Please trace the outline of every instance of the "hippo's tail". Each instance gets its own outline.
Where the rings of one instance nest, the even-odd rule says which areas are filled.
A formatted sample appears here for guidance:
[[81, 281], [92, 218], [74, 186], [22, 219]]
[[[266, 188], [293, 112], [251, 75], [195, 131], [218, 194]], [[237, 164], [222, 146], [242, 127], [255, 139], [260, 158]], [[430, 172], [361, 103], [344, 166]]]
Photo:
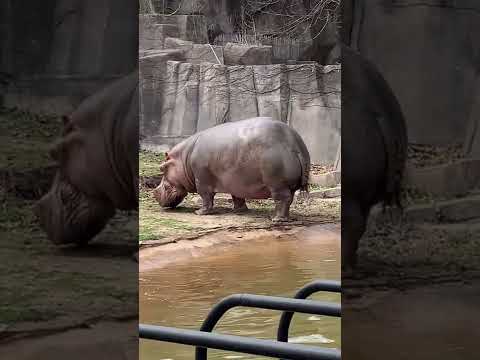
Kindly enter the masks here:
[[[404, 121], [402, 113], [397, 113], [397, 117], [401, 117], [401, 119], [388, 119], [382, 118], [378, 119], [380, 125], [382, 130], [387, 156], [387, 164], [384, 203], [385, 206], [396, 206], [402, 210], [401, 195], [402, 185], [407, 155], [407, 139], [405, 134], [400, 127], [400, 124], [395, 124], [395, 121]], [[386, 120], [393, 120], [394, 124]]]
[[309, 191], [309, 183], [310, 167], [311, 167], [309, 155], [305, 156], [301, 153], [297, 153], [297, 154], [301, 168], [301, 175], [300, 192], [307, 193], [308, 195]]

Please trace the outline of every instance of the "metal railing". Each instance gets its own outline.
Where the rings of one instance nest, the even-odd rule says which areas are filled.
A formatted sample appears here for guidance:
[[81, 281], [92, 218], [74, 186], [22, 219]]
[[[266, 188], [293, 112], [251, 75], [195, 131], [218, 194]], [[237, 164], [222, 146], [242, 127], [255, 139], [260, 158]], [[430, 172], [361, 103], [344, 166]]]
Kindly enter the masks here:
[[[341, 293], [341, 286], [340, 282], [334, 281], [314, 281], [306, 285], [295, 294], [294, 299], [305, 299], [313, 294], [321, 291], [328, 292], [332, 292]], [[289, 330], [290, 325], [294, 314], [295, 313], [291, 311], [287, 311], [282, 314], [280, 319], [279, 324], [277, 335], [277, 341], [288, 342]]]
[[180, 344], [206, 347], [214, 349], [237, 352], [254, 355], [293, 360], [341, 360], [340, 352], [335, 349], [331, 349], [284, 343], [268, 340], [255, 339], [237, 336], [217, 334], [193, 330], [181, 329], [159, 326], [146, 325], [140, 324], [139, 329], [139, 334], [140, 338], [156, 340], [160, 341]]
[[[187, 345], [196, 346], [196, 360], [207, 360], [207, 348], [238, 352], [256, 355], [295, 360], [299, 359], [324, 360], [341, 360], [341, 354], [340, 350], [294, 344], [288, 344], [288, 331], [294, 312], [319, 315], [341, 317], [341, 306], [336, 303], [319, 301], [305, 300], [310, 295], [318, 291], [341, 292], [340, 282], [326, 281], [315, 281], [307, 285], [297, 292], [294, 299], [288, 298], [247, 294], [239, 294], [228, 296], [215, 305], [206, 318], [199, 331], [140, 324], [140, 338], [150, 339]], [[240, 306], [283, 311], [277, 335], [277, 341], [255, 339], [229, 335], [224, 335], [211, 333], [217, 323], [228, 310]]]

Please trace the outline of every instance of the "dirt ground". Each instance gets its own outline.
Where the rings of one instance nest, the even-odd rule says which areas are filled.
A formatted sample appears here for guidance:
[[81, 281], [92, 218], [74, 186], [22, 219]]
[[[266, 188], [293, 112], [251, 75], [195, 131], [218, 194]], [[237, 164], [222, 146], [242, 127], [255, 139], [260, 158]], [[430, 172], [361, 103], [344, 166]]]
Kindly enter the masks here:
[[[342, 323], [342, 331], [345, 335], [342, 348], [342, 356], [358, 360], [381, 359], [404, 360], [416, 359], [435, 360], [452, 359], [473, 360], [478, 358], [478, 352], [471, 350], [476, 349], [480, 333], [477, 323], [480, 313], [478, 305], [480, 298], [479, 284], [459, 281], [445, 283], [410, 286], [404, 289], [364, 289], [361, 294], [354, 297], [342, 294], [342, 317], [349, 320]], [[347, 336], [354, 333], [352, 337]]]

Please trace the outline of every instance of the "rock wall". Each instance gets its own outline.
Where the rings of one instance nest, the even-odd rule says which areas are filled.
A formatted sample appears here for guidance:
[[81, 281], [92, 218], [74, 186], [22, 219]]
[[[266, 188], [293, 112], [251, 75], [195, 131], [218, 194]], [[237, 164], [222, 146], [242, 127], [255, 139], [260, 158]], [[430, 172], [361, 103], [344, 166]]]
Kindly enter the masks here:
[[161, 54], [154, 56], [147, 56], [140, 59], [141, 105], [141, 135], [144, 143], [171, 146], [198, 131], [226, 122], [235, 121], [258, 116], [269, 116], [286, 123], [298, 130], [310, 151], [313, 163], [322, 164], [331, 164], [335, 162], [340, 144], [340, 66], [320, 66], [314, 64], [296, 65], [272, 65], [230, 66], [208, 63], [195, 64], [169, 60], [169, 55]]
[[480, 120], [480, 106], [477, 101], [480, 93], [480, 43], [477, 38], [480, 31], [480, 2], [475, 0], [453, 1], [427, 0], [423, 1], [403, 0], [399, 1], [387, 0], [355, 1], [347, 0], [345, 10], [352, 12], [345, 17], [351, 23], [349, 36], [351, 45], [376, 64], [392, 86], [405, 112], [410, 142], [425, 144], [442, 145], [454, 143], [464, 143], [467, 152], [480, 156], [480, 136], [477, 124]]
[[138, 3], [130, 0], [76, 0], [31, 2], [6, 0], [0, 4], [0, 17], [3, 36], [0, 37], [1, 70], [10, 73], [14, 80], [8, 89], [4, 100], [7, 106], [14, 105], [42, 112], [68, 112], [86, 97], [111, 81], [129, 73], [138, 66], [137, 48], [138, 44], [138, 21], [131, 15], [137, 13]]
[[202, 44], [208, 43], [207, 28], [207, 24], [205, 16], [201, 15], [169, 15], [156, 14], [152, 15], [140, 15], [139, 20], [139, 49], [162, 49], [164, 42], [167, 37], [178, 38], [184, 40]]

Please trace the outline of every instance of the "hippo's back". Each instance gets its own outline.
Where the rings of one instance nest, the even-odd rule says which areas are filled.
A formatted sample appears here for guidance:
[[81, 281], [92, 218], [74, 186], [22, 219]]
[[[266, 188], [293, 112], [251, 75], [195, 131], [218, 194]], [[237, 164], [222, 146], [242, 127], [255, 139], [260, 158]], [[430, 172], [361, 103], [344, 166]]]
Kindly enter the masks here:
[[197, 134], [205, 140], [214, 140], [219, 144], [223, 143], [222, 139], [229, 144], [233, 141], [240, 141], [253, 143], [257, 144], [261, 143], [267, 145], [282, 143], [287, 147], [292, 148], [301, 152], [308, 152], [303, 140], [295, 130], [283, 122], [275, 120], [269, 117], [256, 117], [243, 120], [226, 123], [209, 128]]
[[194, 173], [201, 172], [205, 170], [221, 184], [219, 188], [231, 190], [233, 184], [238, 188], [248, 189], [254, 183], [263, 184], [281, 179], [293, 188], [307, 188], [310, 165], [310, 157], [304, 142], [298, 133], [291, 127], [281, 122], [264, 117], [258, 117], [215, 126], [198, 133], [189, 140], [192, 148], [187, 167], [192, 168]]

